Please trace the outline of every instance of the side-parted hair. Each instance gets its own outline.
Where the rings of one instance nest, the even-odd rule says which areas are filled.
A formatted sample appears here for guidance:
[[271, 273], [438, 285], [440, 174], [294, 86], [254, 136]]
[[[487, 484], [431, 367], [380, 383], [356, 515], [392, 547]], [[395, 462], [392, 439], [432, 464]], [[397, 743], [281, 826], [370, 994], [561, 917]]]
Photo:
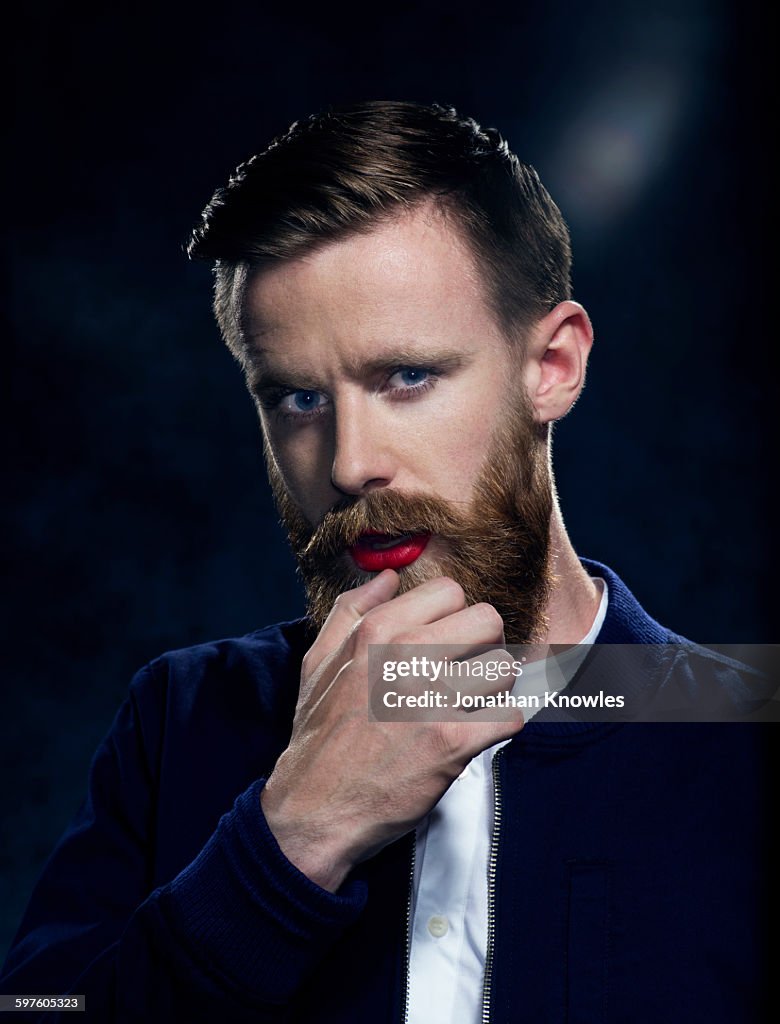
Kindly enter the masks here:
[[571, 256], [569, 232], [560, 212], [532, 167], [520, 161], [495, 129], [482, 129], [473, 119], [461, 118], [453, 108], [404, 102], [374, 101], [324, 112], [295, 123], [262, 152], [241, 164], [208, 204], [188, 243], [189, 258], [214, 261], [215, 277], [214, 311], [225, 341], [240, 363], [246, 362], [233, 297], [236, 271], [245, 268], [256, 269], [298, 256], [328, 242], [374, 228], [382, 220], [432, 201], [467, 242], [486, 286], [486, 295], [499, 324], [509, 339], [522, 338], [526, 328], [571, 295]]

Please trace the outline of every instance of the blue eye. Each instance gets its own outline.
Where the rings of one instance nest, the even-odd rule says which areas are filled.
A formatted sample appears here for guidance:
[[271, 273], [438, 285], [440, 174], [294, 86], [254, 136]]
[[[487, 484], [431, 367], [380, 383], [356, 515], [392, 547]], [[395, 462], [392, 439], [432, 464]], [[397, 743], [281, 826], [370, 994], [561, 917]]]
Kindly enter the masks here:
[[319, 392], [307, 390], [300, 390], [285, 395], [280, 401], [278, 407], [284, 414], [295, 416], [319, 411], [324, 406], [328, 404], [328, 399]]
[[430, 376], [430, 371], [424, 368], [410, 367], [399, 368], [393, 375], [387, 383], [392, 387], [400, 386], [393, 381], [399, 378], [401, 387], [412, 388], [419, 387], [425, 383]]

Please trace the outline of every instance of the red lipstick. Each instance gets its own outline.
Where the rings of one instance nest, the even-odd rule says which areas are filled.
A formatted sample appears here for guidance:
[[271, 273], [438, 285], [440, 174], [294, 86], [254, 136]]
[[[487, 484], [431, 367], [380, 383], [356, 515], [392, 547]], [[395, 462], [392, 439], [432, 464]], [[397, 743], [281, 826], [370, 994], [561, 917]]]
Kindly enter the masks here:
[[430, 534], [426, 533], [405, 534], [394, 536], [373, 532], [365, 532], [348, 550], [353, 559], [361, 570], [369, 572], [378, 572], [387, 568], [397, 569], [410, 564], [422, 554], [430, 538]]

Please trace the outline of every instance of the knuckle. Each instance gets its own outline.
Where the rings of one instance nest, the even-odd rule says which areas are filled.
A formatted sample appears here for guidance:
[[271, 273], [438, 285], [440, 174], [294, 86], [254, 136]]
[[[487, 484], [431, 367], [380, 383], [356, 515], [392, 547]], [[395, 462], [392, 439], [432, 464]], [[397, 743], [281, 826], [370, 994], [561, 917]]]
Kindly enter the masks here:
[[354, 603], [354, 590], [347, 590], [338, 594], [335, 599], [331, 608], [331, 615], [347, 612], [351, 609]]
[[394, 638], [394, 643], [398, 645], [409, 646], [416, 646], [425, 644], [430, 642], [429, 637], [421, 630], [409, 630], [399, 635]]
[[380, 618], [367, 613], [357, 623], [353, 632], [353, 635], [356, 641], [364, 645], [381, 643], [384, 639], [384, 626]]
[[465, 605], [465, 594], [462, 586], [456, 581], [450, 577], [442, 577], [439, 584], [444, 593], [453, 601], [463, 606]]
[[446, 763], [458, 758], [462, 750], [461, 732], [456, 724], [440, 722], [436, 724], [433, 734], [433, 742], [438, 755]]
[[499, 635], [503, 630], [504, 626], [503, 619], [495, 607], [485, 602], [473, 606], [473, 613], [476, 615], [481, 626], [494, 632]]

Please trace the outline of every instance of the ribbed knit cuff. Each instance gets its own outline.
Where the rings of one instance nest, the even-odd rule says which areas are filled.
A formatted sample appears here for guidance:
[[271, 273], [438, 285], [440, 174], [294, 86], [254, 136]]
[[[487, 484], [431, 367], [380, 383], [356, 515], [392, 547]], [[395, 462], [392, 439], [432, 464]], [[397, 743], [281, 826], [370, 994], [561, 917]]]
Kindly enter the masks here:
[[304, 981], [306, 975], [345, 928], [359, 916], [367, 899], [367, 886], [361, 881], [347, 881], [335, 895], [316, 885], [284, 856], [263, 815], [259, 798], [266, 780], [260, 779], [238, 797], [232, 810], [221, 818], [218, 827], [197, 858], [160, 893], [161, 906], [174, 927], [202, 957], [251, 999], [280, 1004], [287, 1002]]

